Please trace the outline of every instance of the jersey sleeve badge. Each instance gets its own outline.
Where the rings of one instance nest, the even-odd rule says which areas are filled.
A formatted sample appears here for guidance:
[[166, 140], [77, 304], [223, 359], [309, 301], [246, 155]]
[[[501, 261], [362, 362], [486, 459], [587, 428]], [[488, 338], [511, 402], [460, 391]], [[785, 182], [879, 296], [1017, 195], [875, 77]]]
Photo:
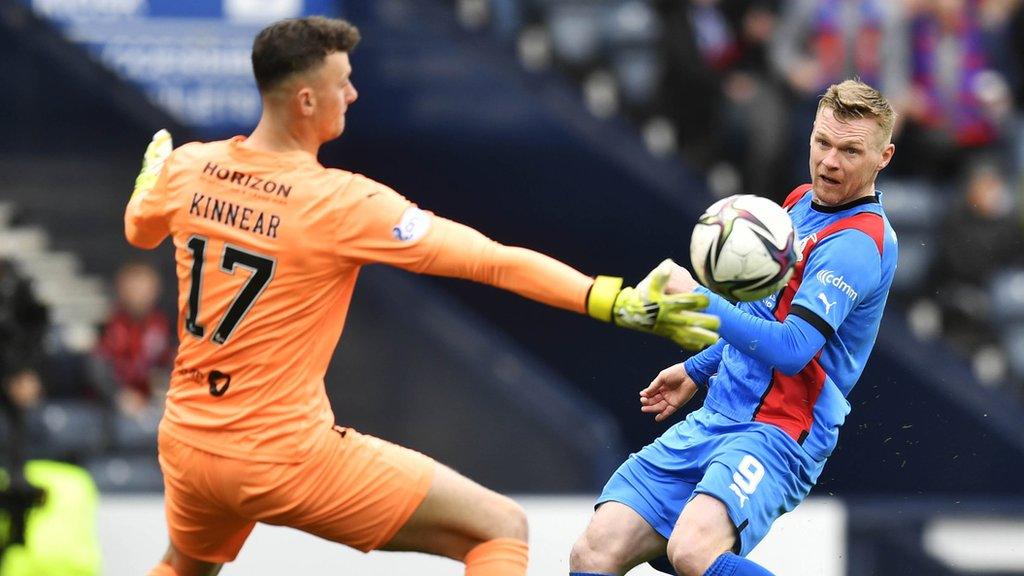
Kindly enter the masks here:
[[431, 215], [427, 212], [413, 206], [411, 206], [404, 211], [399, 222], [392, 230], [392, 234], [395, 239], [404, 242], [414, 242], [425, 236], [429, 231], [431, 227]]

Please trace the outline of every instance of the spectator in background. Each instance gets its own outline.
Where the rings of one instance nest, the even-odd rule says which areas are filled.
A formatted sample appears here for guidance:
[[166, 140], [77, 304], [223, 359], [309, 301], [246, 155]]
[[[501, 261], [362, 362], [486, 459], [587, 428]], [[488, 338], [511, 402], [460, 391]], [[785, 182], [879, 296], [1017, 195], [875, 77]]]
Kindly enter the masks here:
[[683, 155], [703, 171], [710, 168], [718, 154], [720, 109], [716, 96], [718, 89], [713, 69], [730, 61], [735, 50], [735, 41], [715, 0], [656, 0], [652, 3], [662, 23], [659, 51], [662, 56], [663, 64], [660, 95], [662, 114], [674, 123]]
[[155, 269], [147, 263], [131, 262], [121, 267], [116, 276], [117, 307], [104, 329], [94, 356], [94, 382], [101, 393], [123, 413], [140, 419], [148, 412], [160, 413], [149, 408], [162, 406], [162, 396], [167, 386], [176, 343], [172, 341], [171, 325], [167, 316], [155, 307], [161, 292], [160, 279]]
[[[894, 0], [792, 0], [784, 9], [770, 48], [773, 66], [786, 83], [794, 100], [791, 110], [788, 150], [807, 150], [807, 135], [811, 130], [817, 107], [817, 98], [830, 85], [854, 76], [879, 89], [893, 105], [898, 118], [906, 98], [909, 72], [909, 56], [907, 32], [902, 3]], [[807, 168], [800, 154], [793, 154], [792, 166], [787, 166], [791, 180], [785, 188], [789, 189], [805, 180]]]
[[943, 319], [943, 330], [956, 347], [969, 354], [996, 342], [996, 337], [989, 323], [992, 312], [989, 304], [988, 285], [995, 273], [1006, 267], [1023, 263], [1024, 239], [1014, 211], [1014, 201], [1005, 175], [995, 162], [978, 160], [970, 166], [965, 181], [963, 199], [952, 211], [939, 230], [939, 250], [928, 285], [934, 287]]
[[22, 411], [39, 405], [44, 397], [44, 389], [38, 373], [43, 354], [43, 341], [48, 325], [48, 309], [34, 297], [29, 281], [22, 276], [11, 262], [0, 258], [0, 384], [13, 405]]
[[1024, 3], [1020, 0], [987, 0], [991, 6], [982, 14], [990, 32], [990, 45], [996, 46], [994, 50], [999, 56], [998, 66], [1001, 73], [1006, 77], [1008, 87], [1013, 99], [1012, 119], [999, 121], [999, 125], [1012, 131], [1008, 143], [1013, 148], [1012, 160], [1020, 187], [1020, 193], [1024, 196], [1024, 178], [1020, 177], [1024, 169]]
[[735, 36], [735, 56], [727, 66], [719, 68], [721, 101], [723, 106], [726, 136], [723, 158], [736, 160], [739, 164], [742, 185], [735, 192], [751, 193], [766, 197], [775, 195], [788, 184], [781, 176], [778, 167], [785, 155], [786, 139], [778, 137], [786, 130], [785, 101], [781, 87], [771, 72], [768, 47], [777, 27], [780, 1], [776, 0], [722, 0], [722, 10]]
[[914, 170], [939, 179], [946, 179], [962, 172], [975, 152], [989, 153], [999, 139], [995, 120], [1008, 113], [1009, 95], [1001, 75], [989, 70], [989, 62], [979, 10], [980, 4], [977, 0], [930, 0], [916, 4], [910, 16], [911, 56], [911, 92], [904, 110], [908, 124], [905, 137], [900, 144], [906, 147], [914, 163]]
[[983, 37], [984, 49], [992, 66], [1006, 77], [1015, 88], [1019, 86], [1019, 76], [1016, 68], [1019, 64], [1020, 50], [1024, 50], [1024, 40], [1014, 38], [1015, 12], [1019, 12], [1021, 5], [1020, 0], [979, 0], [978, 13], [978, 18]]
[[765, 195], [772, 190], [774, 170], [785, 143], [778, 138], [784, 116], [782, 98], [768, 71], [766, 46], [775, 29], [778, 0], [743, 1], [739, 0], [662, 0], [654, 3], [665, 29], [662, 35], [663, 78], [661, 82], [664, 114], [673, 119], [682, 142], [684, 154], [699, 167], [719, 173], [723, 170], [738, 171], [743, 180], [731, 189], [718, 189], [711, 178], [714, 190], [721, 195], [743, 191]]
[[1010, 78], [1018, 111], [1024, 110], [1024, 2], [1017, 0], [1012, 8], [1008, 17], [1008, 22], [1004, 29], [1005, 48], [1007, 57], [1006, 64], [1008, 74]]

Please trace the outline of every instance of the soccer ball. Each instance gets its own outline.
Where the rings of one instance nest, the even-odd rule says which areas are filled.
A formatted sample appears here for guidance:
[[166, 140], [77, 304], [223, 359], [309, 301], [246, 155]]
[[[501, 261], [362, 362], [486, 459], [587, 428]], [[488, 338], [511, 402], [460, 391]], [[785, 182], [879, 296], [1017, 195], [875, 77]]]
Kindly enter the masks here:
[[734, 195], [716, 202], [700, 217], [691, 237], [690, 252], [692, 264], [700, 282], [710, 290], [733, 301], [752, 301], [761, 299], [780, 290], [791, 277], [797, 258], [792, 220], [784, 209], [770, 200], [752, 195]]

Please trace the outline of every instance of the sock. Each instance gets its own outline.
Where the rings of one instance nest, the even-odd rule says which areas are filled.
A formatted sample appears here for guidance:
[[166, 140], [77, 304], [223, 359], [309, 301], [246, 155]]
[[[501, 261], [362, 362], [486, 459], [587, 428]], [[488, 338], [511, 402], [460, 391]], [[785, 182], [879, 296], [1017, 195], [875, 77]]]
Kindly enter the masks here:
[[721, 555], [715, 561], [709, 568], [704, 576], [773, 576], [770, 572], [753, 562], [729, 552]]
[[466, 568], [464, 576], [526, 576], [528, 556], [528, 546], [526, 542], [513, 538], [499, 538], [481, 543], [468, 552], [464, 560]]
[[176, 572], [171, 565], [162, 562], [150, 570], [147, 574], [147, 576], [177, 576]]

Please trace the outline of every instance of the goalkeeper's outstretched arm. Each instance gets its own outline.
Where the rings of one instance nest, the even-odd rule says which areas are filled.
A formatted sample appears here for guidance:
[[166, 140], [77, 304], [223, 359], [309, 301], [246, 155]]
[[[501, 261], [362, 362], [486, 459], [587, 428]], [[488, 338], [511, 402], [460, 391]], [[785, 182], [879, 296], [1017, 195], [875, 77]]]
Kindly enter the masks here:
[[[385, 262], [416, 272], [469, 279], [508, 290], [542, 303], [580, 313], [620, 326], [663, 336], [688, 349], [701, 349], [717, 342], [718, 317], [699, 312], [708, 306], [707, 296], [691, 293], [665, 294], [674, 264], [667, 260], [654, 270], [637, 288], [623, 287], [622, 278], [601, 276], [592, 278], [555, 259], [532, 250], [502, 245], [467, 226], [439, 217], [433, 217], [423, 229], [429, 229], [433, 240], [418, 248], [415, 242], [381, 242], [381, 219], [392, 213], [387, 209], [367, 212], [369, 217], [345, 227], [347, 233], [358, 238], [368, 226], [370, 231], [361, 247], [351, 247], [353, 259], [362, 263]], [[165, 164], [170, 163], [173, 152], [171, 136], [165, 129], [155, 134], [147, 150], [125, 217], [126, 236], [133, 245], [154, 248], [169, 234], [167, 204], [162, 197], [162, 179], [166, 178]], [[385, 206], [402, 207], [414, 214], [421, 212], [387, 188], [373, 183], [377, 187], [363, 198], [391, 199]], [[357, 177], [349, 182], [369, 183], [368, 179]]]
[[526, 248], [505, 246], [488, 238], [473, 228], [436, 216], [433, 221], [434, 233], [443, 236], [432, 256], [409, 267], [412, 271], [468, 279], [498, 287], [549, 305], [580, 313], [624, 327], [657, 334], [669, 338], [684, 348], [699, 349], [717, 342], [718, 318], [698, 312], [707, 306], [707, 298], [697, 294], [665, 295], [665, 288], [671, 269], [664, 264], [657, 269], [637, 288], [623, 288], [622, 278], [602, 276], [592, 278], [553, 258]]

